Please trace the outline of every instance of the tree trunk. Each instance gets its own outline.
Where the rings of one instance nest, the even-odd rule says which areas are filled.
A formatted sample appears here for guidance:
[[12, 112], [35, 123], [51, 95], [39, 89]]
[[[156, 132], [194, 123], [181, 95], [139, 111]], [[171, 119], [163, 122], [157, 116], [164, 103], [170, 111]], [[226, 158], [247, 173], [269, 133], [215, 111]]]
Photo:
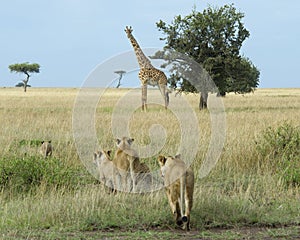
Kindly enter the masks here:
[[123, 76], [126, 72], [122, 70], [118, 71], [116, 71], [114, 72], [120, 75], [120, 76], [118, 80], [118, 84], [117, 84], [116, 88], [119, 88], [121, 85], [121, 80]]
[[27, 87], [30, 75], [28, 73], [24, 73], [27, 75], [27, 78], [23, 80], [24, 86], [23, 85], [24, 89], [24, 93], [25, 92], [27, 91]]
[[23, 84], [24, 92], [28, 91], [27, 90], [27, 85], [28, 81], [27, 80], [23, 80]]
[[120, 74], [120, 76], [118, 80], [118, 84], [117, 84], [116, 88], [119, 88], [121, 85], [121, 81], [123, 74]]
[[203, 91], [201, 92], [200, 93], [200, 99], [199, 106], [199, 110], [207, 109], [208, 93], [209, 92]]
[[117, 88], [119, 88], [121, 84], [120, 80], [122, 79], [120, 78], [119, 77], [118, 83], [116, 87]]
[[222, 91], [217, 93], [217, 97], [225, 97], [226, 96], [226, 92]]

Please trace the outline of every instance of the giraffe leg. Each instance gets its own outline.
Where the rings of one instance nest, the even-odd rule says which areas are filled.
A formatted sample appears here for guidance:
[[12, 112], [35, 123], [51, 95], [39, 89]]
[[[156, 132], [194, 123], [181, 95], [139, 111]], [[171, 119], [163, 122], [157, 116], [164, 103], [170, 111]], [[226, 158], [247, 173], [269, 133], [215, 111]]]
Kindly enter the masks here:
[[161, 93], [164, 99], [165, 107], [165, 109], [167, 109], [169, 102], [169, 98], [168, 94], [166, 90], [166, 85], [162, 84], [160, 84], [159, 87]]
[[142, 87], [142, 110], [145, 111], [147, 110], [147, 84], [143, 84]]

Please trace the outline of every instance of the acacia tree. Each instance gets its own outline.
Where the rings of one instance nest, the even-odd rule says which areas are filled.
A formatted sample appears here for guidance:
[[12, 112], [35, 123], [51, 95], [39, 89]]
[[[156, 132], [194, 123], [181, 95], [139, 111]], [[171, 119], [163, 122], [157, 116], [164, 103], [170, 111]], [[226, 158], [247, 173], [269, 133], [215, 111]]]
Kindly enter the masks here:
[[[245, 93], [253, 91], [258, 86], [259, 80], [259, 71], [248, 58], [241, 56], [240, 51], [243, 43], [250, 35], [249, 31], [245, 28], [242, 21], [244, 14], [237, 11], [232, 4], [217, 8], [209, 7], [202, 12], [198, 12], [194, 9], [191, 14], [183, 18], [179, 15], [175, 17], [171, 24], [167, 25], [164, 21], [160, 20], [157, 24], [158, 29], [166, 36], [160, 40], [164, 40], [166, 44], [163, 52], [157, 53], [155, 57], [164, 55], [164, 59], [169, 60], [165, 66], [171, 64], [174, 58], [166, 56], [169, 49], [188, 56], [198, 63], [208, 72], [218, 89], [218, 94], [225, 96], [227, 92]], [[206, 86], [206, 80], [201, 77], [189, 76], [194, 79], [183, 77], [190, 74], [183, 74], [175, 66], [168, 80], [171, 87], [176, 89], [181, 92], [200, 92], [200, 97], [199, 109], [207, 107], [208, 92], [213, 90]]]
[[127, 71], [121, 70], [117, 70], [119, 71], [115, 71], [114, 73], [119, 74], [118, 84], [117, 84], [116, 88], [119, 88], [121, 85], [121, 80], [123, 76], [126, 72]]
[[22, 73], [26, 75], [26, 77], [23, 81], [22, 79], [24, 91], [25, 92], [27, 91], [28, 83], [30, 76], [29, 72], [30, 73], [39, 73], [40, 69], [40, 65], [36, 63], [33, 63], [31, 64], [27, 62], [23, 63], [20, 63], [9, 65], [9, 68], [11, 72], [20, 73]]

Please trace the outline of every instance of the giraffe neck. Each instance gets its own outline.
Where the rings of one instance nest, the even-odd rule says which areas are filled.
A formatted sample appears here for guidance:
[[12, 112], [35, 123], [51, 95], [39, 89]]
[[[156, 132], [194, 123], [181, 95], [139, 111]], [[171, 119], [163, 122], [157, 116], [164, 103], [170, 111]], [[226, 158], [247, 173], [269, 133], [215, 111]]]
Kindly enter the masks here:
[[128, 37], [131, 42], [132, 45], [134, 49], [138, 63], [141, 69], [142, 68], [153, 68], [150, 61], [145, 55], [141, 49], [135, 38], [134, 38], [131, 33]]

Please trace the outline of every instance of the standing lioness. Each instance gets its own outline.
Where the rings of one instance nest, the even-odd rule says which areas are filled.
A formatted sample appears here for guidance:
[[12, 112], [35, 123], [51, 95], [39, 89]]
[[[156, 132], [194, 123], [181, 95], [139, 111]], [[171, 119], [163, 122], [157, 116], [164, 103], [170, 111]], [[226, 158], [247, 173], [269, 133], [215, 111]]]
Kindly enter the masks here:
[[[149, 168], [145, 163], [141, 163], [139, 157], [137, 153], [131, 146], [134, 140], [133, 138], [124, 137], [116, 140], [117, 149], [114, 157], [113, 162], [117, 169], [120, 176], [121, 181], [120, 185], [122, 190], [130, 192], [131, 191], [136, 193], [139, 192], [138, 186], [139, 182], [145, 183], [148, 188], [151, 183], [151, 178], [149, 182], [147, 180], [150, 176], [150, 172]], [[129, 181], [130, 186], [127, 185]], [[132, 190], [131, 188], [132, 185]], [[142, 187], [144, 186], [139, 186]]]
[[[187, 167], [185, 163], [180, 159], [180, 155], [173, 157], [169, 157], [159, 156], [158, 161], [161, 168], [161, 173], [164, 180], [164, 184], [169, 203], [174, 217], [177, 225], [181, 227], [186, 230], [190, 230], [190, 212], [192, 208], [193, 203], [194, 181], [194, 173], [192, 169]], [[185, 215], [183, 212], [184, 201], [185, 203]]]

